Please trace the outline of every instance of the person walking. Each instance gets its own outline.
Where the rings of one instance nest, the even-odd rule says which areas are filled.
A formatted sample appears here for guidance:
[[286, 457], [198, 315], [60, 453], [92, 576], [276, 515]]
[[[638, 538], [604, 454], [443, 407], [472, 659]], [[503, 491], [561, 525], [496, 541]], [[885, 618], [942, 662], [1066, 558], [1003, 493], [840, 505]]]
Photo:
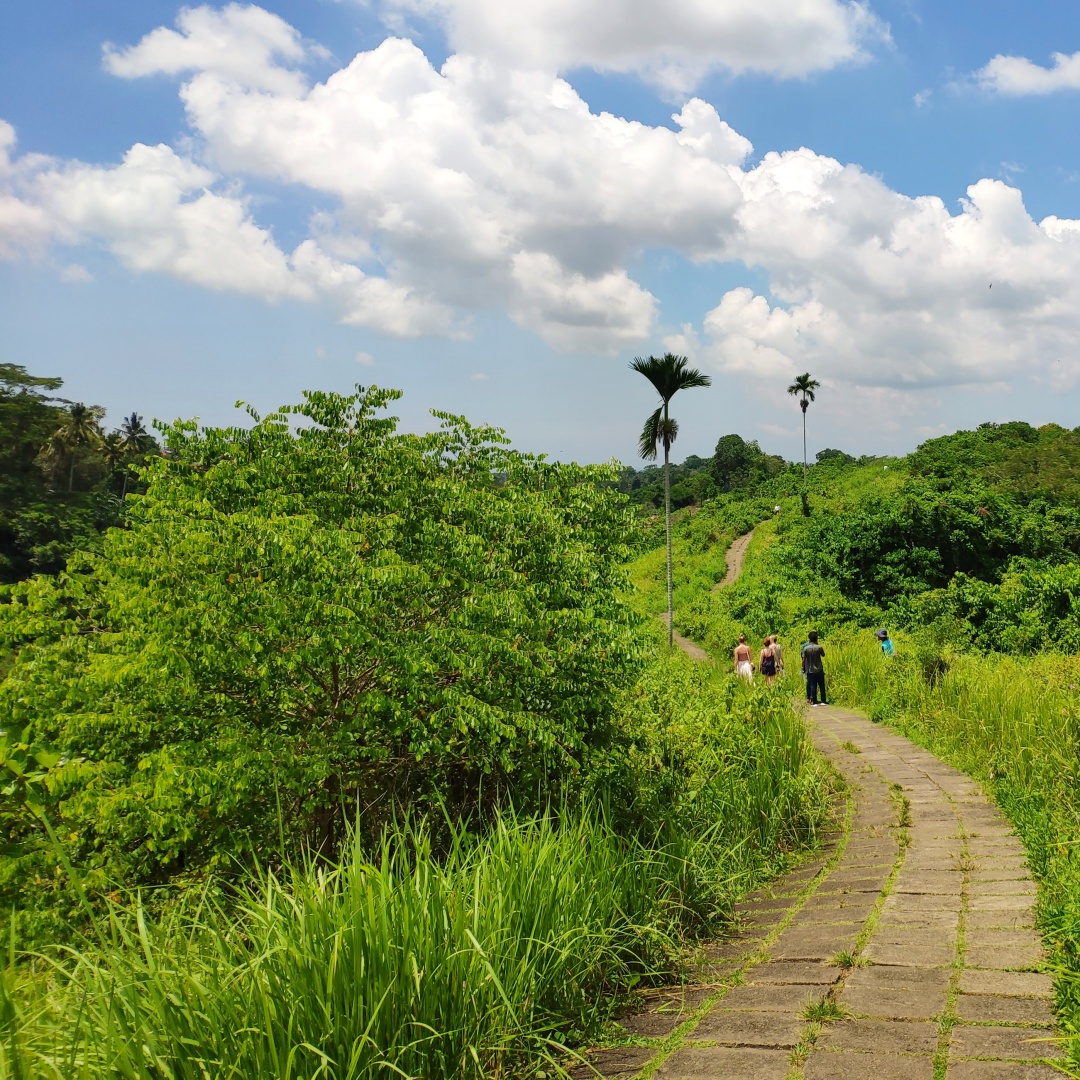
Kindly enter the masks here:
[[753, 682], [753, 666], [751, 649], [746, 642], [745, 634], [740, 634], [737, 645], [734, 650], [734, 668], [736, 675], [749, 682]]
[[778, 640], [778, 635], [771, 635], [772, 650], [776, 665], [776, 674], [783, 677], [784, 671], [784, 667], [783, 650]]
[[772, 687], [777, 673], [776, 663], [771, 636], [766, 636], [759, 657], [759, 670], [766, 679], [767, 686]]
[[876, 636], [879, 641], [882, 652], [886, 658], [892, 658], [895, 654], [895, 648], [886, 629], [880, 629], [876, 632]]
[[[825, 677], [823, 662], [825, 651], [818, 641], [818, 635], [816, 631], [811, 631], [808, 635], [808, 641], [803, 647], [801, 652], [802, 662], [802, 671], [806, 678], [807, 698], [807, 704], [812, 706], [827, 705]], [[816, 701], [820, 690], [821, 701]]]

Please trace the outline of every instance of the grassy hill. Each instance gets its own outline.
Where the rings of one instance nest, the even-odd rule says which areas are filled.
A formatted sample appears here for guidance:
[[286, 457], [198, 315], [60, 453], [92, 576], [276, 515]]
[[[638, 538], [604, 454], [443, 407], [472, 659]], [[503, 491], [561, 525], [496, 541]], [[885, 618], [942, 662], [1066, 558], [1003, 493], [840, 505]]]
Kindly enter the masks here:
[[[1080, 1033], [1080, 652], [1080, 432], [1010, 422], [934, 439], [904, 458], [857, 462], [834, 460], [810, 469], [810, 516], [803, 516], [792, 478], [786, 475], [682, 513], [675, 528], [676, 627], [726, 665], [739, 632], [756, 641], [777, 632], [791, 656], [813, 628], [823, 636], [832, 699], [864, 708], [980, 780], [1001, 805], [1025, 841], [1040, 888], [1040, 922], [1052, 946], [1065, 1028]], [[757, 523], [740, 581], [718, 593], [710, 586], [725, 573], [720, 544]], [[649, 611], [663, 609], [663, 552], [640, 555], [631, 569]], [[880, 626], [891, 630], [898, 655], [886, 661], [872, 632]]]

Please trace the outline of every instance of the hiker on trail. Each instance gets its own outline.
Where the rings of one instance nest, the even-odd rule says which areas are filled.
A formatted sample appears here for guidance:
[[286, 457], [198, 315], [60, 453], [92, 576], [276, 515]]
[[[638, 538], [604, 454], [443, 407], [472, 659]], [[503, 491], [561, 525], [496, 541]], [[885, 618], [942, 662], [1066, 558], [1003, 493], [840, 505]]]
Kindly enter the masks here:
[[[802, 671], [806, 677], [807, 697], [807, 704], [812, 706], [823, 705], [827, 704], [823, 659], [825, 652], [824, 648], [818, 643], [818, 634], [812, 630], [808, 635], [808, 642], [802, 647]], [[816, 700], [820, 689], [821, 702]]]
[[740, 634], [737, 645], [734, 651], [734, 670], [737, 675], [749, 682], [753, 682], [753, 672], [752, 653], [746, 642], [745, 634]]
[[879, 629], [876, 633], [877, 640], [879, 640], [882, 652], [886, 658], [892, 658], [895, 654], [895, 648], [886, 629]]
[[771, 635], [772, 650], [776, 665], [776, 674], [782, 676], [784, 673], [784, 668], [783, 651], [776, 634]]
[[771, 636], [766, 636], [759, 657], [759, 670], [766, 679], [766, 683], [770, 688], [773, 684], [777, 673], [776, 661]]

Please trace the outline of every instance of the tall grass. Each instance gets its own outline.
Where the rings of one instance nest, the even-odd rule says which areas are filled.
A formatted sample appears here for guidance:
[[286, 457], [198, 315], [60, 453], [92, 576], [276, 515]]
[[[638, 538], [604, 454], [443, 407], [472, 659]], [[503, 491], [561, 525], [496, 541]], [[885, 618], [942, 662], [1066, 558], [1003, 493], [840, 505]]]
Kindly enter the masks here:
[[563, 1046], [595, 1031], [610, 1014], [614, 995], [644, 980], [671, 978], [686, 938], [717, 928], [737, 897], [811, 840], [827, 809], [824, 777], [797, 717], [777, 700], [674, 656], [658, 661], [626, 703], [627, 739], [605, 749], [594, 792], [557, 814], [526, 818], [507, 810], [477, 834], [451, 825], [449, 849], [435, 852], [423, 824], [391, 828], [375, 854], [355, 842], [335, 864], [317, 863], [251, 878], [227, 901], [192, 896], [155, 918], [136, 899], [113, 904], [76, 948], [48, 950], [7, 968], [0, 997], [0, 1077], [271, 1080], [552, 1075]]
[[[984, 783], [1021, 835], [1040, 886], [1040, 920], [1055, 949], [1053, 960], [1059, 972], [1058, 993], [1066, 1030], [1080, 1034], [1080, 657], [1048, 654], [1030, 658], [970, 654], [899, 638], [897, 658], [888, 662], [868, 633], [830, 638], [828, 667], [833, 699], [864, 707], [872, 719], [887, 722]], [[1080, 1044], [1074, 1041], [1072, 1065], [1080, 1068]]]

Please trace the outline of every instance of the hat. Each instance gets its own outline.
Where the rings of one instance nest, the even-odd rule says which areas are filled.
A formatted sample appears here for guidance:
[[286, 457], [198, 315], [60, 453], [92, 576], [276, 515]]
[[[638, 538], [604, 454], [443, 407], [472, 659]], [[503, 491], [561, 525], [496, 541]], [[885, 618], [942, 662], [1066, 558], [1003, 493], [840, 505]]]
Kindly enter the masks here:
[[881, 640], [884, 640], [888, 638], [888, 633], [886, 629], [879, 629], [876, 633], [876, 637]]

